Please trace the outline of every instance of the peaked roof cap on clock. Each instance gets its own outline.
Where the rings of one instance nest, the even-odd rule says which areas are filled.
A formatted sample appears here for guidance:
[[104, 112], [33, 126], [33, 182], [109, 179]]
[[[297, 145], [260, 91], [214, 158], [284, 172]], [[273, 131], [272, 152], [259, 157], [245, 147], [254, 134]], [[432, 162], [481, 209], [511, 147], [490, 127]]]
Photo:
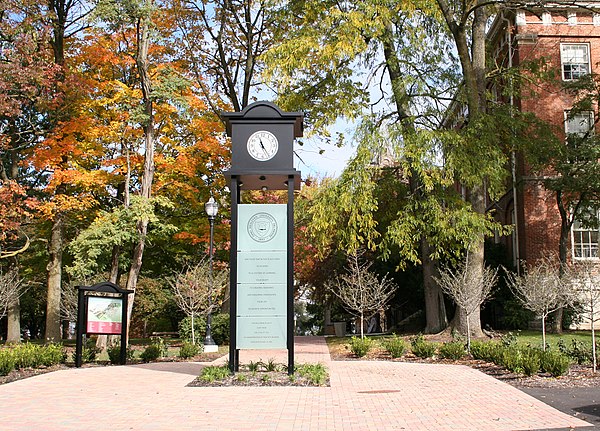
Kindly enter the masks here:
[[294, 138], [303, 136], [303, 120], [304, 114], [301, 112], [284, 112], [272, 102], [264, 101], [257, 101], [245, 107], [242, 111], [236, 112], [224, 112], [220, 114], [221, 118], [225, 121], [227, 135], [231, 137], [231, 122], [250, 122], [255, 123], [263, 120], [271, 122], [294, 122]]

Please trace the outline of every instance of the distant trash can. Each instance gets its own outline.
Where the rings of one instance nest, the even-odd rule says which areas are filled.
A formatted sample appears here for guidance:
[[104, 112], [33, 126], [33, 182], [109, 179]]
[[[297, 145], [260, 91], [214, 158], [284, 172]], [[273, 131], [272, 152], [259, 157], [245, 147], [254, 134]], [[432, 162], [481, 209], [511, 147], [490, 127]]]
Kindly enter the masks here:
[[346, 335], [346, 322], [333, 322], [333, 323], [335, 330], [335, 335], [339, 337], [342, 337]]

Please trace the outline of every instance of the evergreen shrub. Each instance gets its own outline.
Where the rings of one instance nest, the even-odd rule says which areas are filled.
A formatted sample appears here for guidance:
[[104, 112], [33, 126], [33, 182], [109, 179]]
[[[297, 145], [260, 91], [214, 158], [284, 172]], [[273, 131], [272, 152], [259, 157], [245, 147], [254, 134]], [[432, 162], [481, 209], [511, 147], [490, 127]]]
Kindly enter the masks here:
[[462, 358], [466, 353], [465, 347], [463, 343], [458, 341], [453, 341], [455, 342], [450, 342], [444, 343], [439, 347], [439, 351], [440, 357], [447, 359], [454, 360], [458, 360]]
[[217, 345], [225, 345], [229, 344], [230, 328], [230, 322], [229, 313], [220, 313], [212, 316], [211, 334], [213, 339]]
[[0, 376], [7, 376], [10, 372], [14, 370], [15, 366], [15, 361], [11, 349], [7, 348], [0, 350]]
[[394, 358], [399, 358], [405, 353], [407, 348], [405, 340], [395, 334], [393, 337], [384, 340], [382, 344], [385, 350]]
[[557, 351], [547, 350], [541, 353], [541, 367], [542, 371], [549, 373], [553, 376], [556, 377], [566, 374], [568, 370], [570, 365], [570, 361], [569, 357]]
[[411, 339], [411, 350], [414, 355], [421, 358], [428, 358], [433, 357], [437, 349], [437, 344], [435, 343], [426, 341], [423, 336], [419, 334]]
[[195, 344], [192, 343], [188, 341], [184, 341], [180, 349], [179, 353], [179, 357], [183, 359], [188, 359], [193, 357], [201, 353], [202, 349], [199, 345]]
[[350, 351], [358, 357], [363, 357], [369, 352], [372, 347], [374, 343], [373, 339], [367, 338], [360, 338], [353, 336], [350, 341]]

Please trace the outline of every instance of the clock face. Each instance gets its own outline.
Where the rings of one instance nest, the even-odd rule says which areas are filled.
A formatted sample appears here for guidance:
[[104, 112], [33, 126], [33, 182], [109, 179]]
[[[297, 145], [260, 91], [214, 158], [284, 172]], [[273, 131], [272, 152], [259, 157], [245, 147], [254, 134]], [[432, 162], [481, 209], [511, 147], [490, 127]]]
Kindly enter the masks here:
[[247, 149], [250, 156], [259, 161], [265, 161], [269, 160], [275, 156], [278, 150], [278, 140], [271, 132], [262, 130], [254, 133], [250, 136], [247, 142]]

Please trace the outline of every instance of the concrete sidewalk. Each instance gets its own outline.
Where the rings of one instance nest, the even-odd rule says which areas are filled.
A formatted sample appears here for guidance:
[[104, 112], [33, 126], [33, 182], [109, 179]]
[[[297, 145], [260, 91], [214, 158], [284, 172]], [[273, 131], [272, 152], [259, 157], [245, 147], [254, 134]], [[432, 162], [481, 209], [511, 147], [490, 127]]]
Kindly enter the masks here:
[[[0, 430], [238, 430], [521, 430], [586, 427], [588, 423], [563, 413], [508, 385], [466, 366], [421, 364], [378, 361], [356, 361], [334, 362], [330, 360], [324, 338], [300, 337], [296, 339], [296, 363], [323, 362], [330, 370], [331, 388], [302, 387], [186, 387], [206, 364], [194, 363], [162, 363], [63, 370], [0, 386]], [[274, 359], [281, 363], [287, 360], [286, 351], [242, 351], [241, 361]]]

